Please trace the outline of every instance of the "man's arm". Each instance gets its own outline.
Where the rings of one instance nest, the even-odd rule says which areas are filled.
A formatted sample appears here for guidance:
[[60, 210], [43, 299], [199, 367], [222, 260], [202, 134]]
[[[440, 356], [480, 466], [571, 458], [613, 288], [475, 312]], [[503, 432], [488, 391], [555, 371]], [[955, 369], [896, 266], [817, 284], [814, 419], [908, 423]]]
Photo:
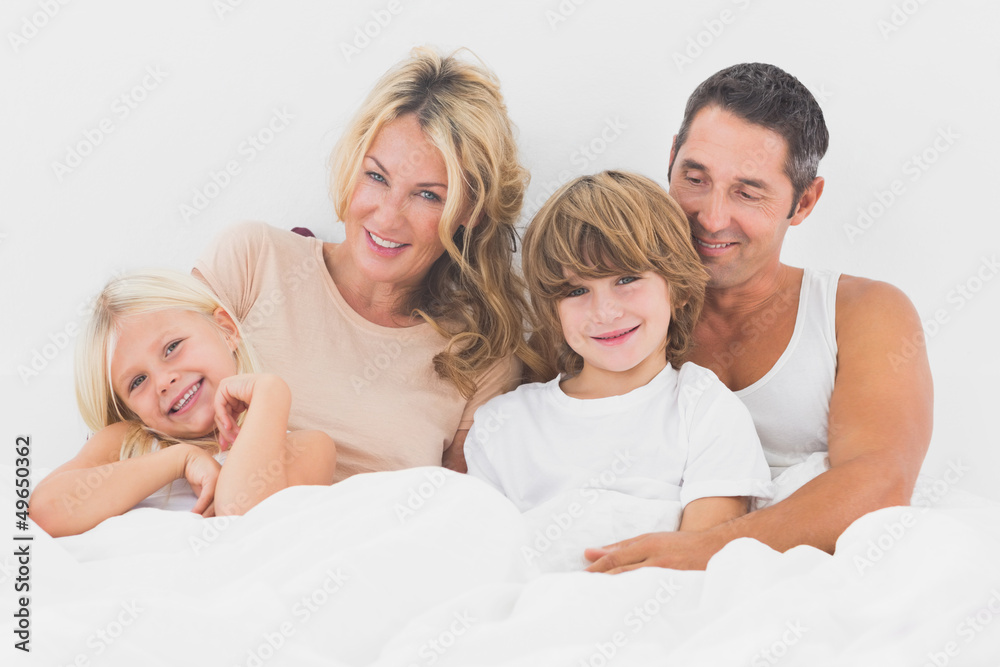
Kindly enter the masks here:
[[750, 536], [781, 552], [804, 543], [832, 553], [839, 535], [860, 516], [883, 507], [908, 504], [930, 440], [933, 405], [932, 383], [921, 323], [912, 303], [897, 289], [887, 284], [843, 275], [838, 288], [837, 311], [838, 370], [830, 408], [828, 443], [831, 469], [810, 481], [782, 502], [699, 533], [658, 533], [635, 538], [619, 548], [588, 549], [591, 571], [616, 572], [652, 565], [680, 569], [703, 569], [712, 555], [733, 539]]

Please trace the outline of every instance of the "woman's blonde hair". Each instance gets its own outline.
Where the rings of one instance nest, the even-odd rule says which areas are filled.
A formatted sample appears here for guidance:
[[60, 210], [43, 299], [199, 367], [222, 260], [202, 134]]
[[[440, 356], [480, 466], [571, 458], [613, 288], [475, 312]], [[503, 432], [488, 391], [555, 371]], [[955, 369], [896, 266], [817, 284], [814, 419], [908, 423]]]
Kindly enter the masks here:
[[531, 297], [534, 326], [531, 345], [551, 364], [538, 379], [551, 379], [559, 372], [574, 376], [582, 370], [583, 360], [564, 340], [557, 305], [573, 288], [567, 278], [568, 272], [585, 279], [599, 278], [652, 271], [663, 277], [668, 285], [672, 312], [666, 343], [666, 360], [676, 367], [682, 363], [689, 349], [693, 329], [702, 308], [708, 276], [693, 247], [686, 215], [665, 190], [649, 178], [628, 172], [607, 171], [580, 177], [564, 185], [545, 203], [529, 226], [524, 239], [522, 266]]
[[[398, 117], [412, 114], [432, 144], [440, 150], [446, 166], [449, 192], [438, 229], [446, 252], [433, 264], [421, 285], [404, 301], [404, 312], [417, 314], [451, 340], [447, 348], [433, 359], [437, 374], [453, 383], [466, 398], [475, 393], [475, 378], [501, 358], [513, 352], [531, 367], [538, 363], [524, 339], [526, 305], [523, 283], [512, 267], [517, 241], [516, 225], [529, 175], [519, 160], [512, 127], [496, 76], [481, 63], [466, 62], [458, 57], [460, 50], [445, 57], [422, 46], [380, 79], [356, 113], [333, 152], [331, 192], [337, 214], [344, 221], [362, 168], [362, 161], [380, 130]], [[464, 223], [451, 234], [456, 222]]]
[[[122, 320], [131, 316], [168, 309], [178, 309], [203, 315], [224, 333], [213, 317], [218, 308], [225, 308], [209, 288], [189, 274], [167, 270], [147, 270], [116, 277], [108, 283], [95, 299], [90, 318], [78, 337], [75, 361], [75, 387], [78, 406], [87, 427], [94, 433], [112, 424], [125, 421], [130, 425], [120, 451], [121, 460], [150, 452], [154, 442], [159, 440], [161, 447], [176, 444], [178, 440], [145, 426], [115, 393], [111, 379], [111, 363], [118, 340]], [[235, 353], [238, 373], [254, 373], [260, 369], [256, 357], [234, 318], [238, 336]], [[207, 437], [187, 442], [212, 450], [218, 446], [214, 439]]]

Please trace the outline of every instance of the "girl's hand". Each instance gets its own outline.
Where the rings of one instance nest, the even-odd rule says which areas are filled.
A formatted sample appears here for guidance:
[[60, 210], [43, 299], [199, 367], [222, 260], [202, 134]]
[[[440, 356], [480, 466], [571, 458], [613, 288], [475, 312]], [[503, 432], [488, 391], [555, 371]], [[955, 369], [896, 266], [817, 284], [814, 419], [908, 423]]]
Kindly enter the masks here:
[[218, 439], [221, 451], [227, 451], [235, 441], [240, 429], [237, 420], [242, 413], [248, 409], [252, 396], [254, 386], [258, 378], [256, 374], [243, 374], [228, 377], [221, 381], [214, 398], [215, 420], [219, 432]]
[[183, 474], [194, 492], [199, 497], [192, 511], [207, 517], [214, 516], [214, 500], [216, 483], [222, 466], [205, 450], [189, 444], [185, 456]]
[[[288, 385], [276, 375], [268, 374], [243, 374], [229, 377], [222, 380], [216, 392], [214, 403], [216, 416], [215, 420], [219, 433], [218, 437], [221, 451], [226, 451], [232, 446], [240, 432], [237, 422], [238, 417], [249, 408], [255, 392], [269, 409], [276, 396], [288, 396]], [[287, 405], [284, 416], [287, 425]]]

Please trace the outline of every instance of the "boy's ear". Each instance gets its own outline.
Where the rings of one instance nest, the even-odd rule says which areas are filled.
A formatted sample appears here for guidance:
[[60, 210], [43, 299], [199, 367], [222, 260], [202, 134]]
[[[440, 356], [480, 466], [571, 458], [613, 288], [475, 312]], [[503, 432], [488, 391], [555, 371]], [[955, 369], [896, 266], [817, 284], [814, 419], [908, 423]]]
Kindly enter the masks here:
[[216, 323], [224, 332], [226, 341], [232, 351], [236, 351], [240, 338], [238, 329], [234, 320], [224, 308], [220, 307], [213, 312], [213, 319]]

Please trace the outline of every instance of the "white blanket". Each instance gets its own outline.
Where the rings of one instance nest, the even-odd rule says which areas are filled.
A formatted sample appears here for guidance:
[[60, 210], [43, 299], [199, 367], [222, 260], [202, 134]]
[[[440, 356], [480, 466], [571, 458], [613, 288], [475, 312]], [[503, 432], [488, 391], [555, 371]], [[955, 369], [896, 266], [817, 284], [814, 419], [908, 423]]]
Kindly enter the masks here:
[[[521, 516], [506, 499], [474, 478], [427, 468], [357, 476], [332, 487], [298, 487], [279, 492], [242, 517], [203, 520], [189, 513], [142, 509], [111, 519], [84, 535], [53, 540], [32, 526], [32, 665], [205, 665], [257, 667], [283, 665], [676, 665], [994, 665], [1000, 652], [1000, 507], [953, 493], [934, 499], [934, 507], [888, 508], [863, 517], [844, 533], [833, 556], [805, 546], [781, 554], [751, 539], [736, 540], [714, 557], [704, 573], [649, 568], [616, 576], [554, 570], [580, 569], [579, 543], [608, 536], [605, 529], [629, 512], [624, 498], [601, 498], [568, 524], [552, 513]], [[636, 505], [636, 530], [655, 526], [654, 510]], [[11, 587], [8, 556], [4, 587]]]

